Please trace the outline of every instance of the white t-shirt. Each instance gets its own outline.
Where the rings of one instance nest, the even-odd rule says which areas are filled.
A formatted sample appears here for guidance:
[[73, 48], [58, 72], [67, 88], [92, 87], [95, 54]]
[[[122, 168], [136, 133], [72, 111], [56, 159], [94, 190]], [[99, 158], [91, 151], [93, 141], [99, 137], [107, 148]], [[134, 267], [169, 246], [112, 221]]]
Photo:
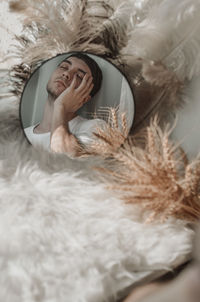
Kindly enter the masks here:
[[[95, 119], [89, 120], [79, 116], [78, 116], [69, 121], [68, 123], [69, 129], [71, 133], [79, 139], [81, 143], [85, 144], [90, 143], [95, 139], [95, 137], [93, 133], [98, 128], [102, 128], [107, 123], [103, 120], [99, 119]], [[31, 126], [24, 129], [26, 135], [31, 144], [35, 146], [37, 145], [41, 145], [46, 149], [50, 150], [50, 132], [38, 134], [39, 133], [34, 133], [34, 129], [38, 124]]]

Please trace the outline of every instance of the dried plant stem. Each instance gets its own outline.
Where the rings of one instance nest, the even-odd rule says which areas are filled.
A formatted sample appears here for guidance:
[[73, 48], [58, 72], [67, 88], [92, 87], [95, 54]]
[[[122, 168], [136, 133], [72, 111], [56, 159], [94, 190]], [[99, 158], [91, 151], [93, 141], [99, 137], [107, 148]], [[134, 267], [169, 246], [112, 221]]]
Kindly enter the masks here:
[[[146, 221], [150, 222], [156, 219], [163, 221], [172, 216], [182, 220], [193, 221], [200, 219], [200, 160], [195, 160], [189, 164], [184, 153], [169, 140], [169, 136], [170, 132], [167, 127], [164, 131], [158, 125], [158, 120], [156, 116], [146, 130], [146, 148], [141, 148], [134, 145], [134, 140], [130, 138], [125, 139], [117, 126], [117, 123], [111, 123], [113, 129], [106, 129], [104, 134], [102, 129], [99, 135], [98, 147], [95, 152], [102, 157], [111, 156], [113, 164], [111, 168], [96, 168], [109, 189], [121, 196], [125, 203], [137, 204], [150, 213]], [[120, 141], [118, 148], [113, 148], [117, 141]], [[111, 118], [116, 118], [112, 111]], [[121, 141], [122, 135], [124, 138], [124, 142]], [[94, 144], [91, 148], [95, 148]]]

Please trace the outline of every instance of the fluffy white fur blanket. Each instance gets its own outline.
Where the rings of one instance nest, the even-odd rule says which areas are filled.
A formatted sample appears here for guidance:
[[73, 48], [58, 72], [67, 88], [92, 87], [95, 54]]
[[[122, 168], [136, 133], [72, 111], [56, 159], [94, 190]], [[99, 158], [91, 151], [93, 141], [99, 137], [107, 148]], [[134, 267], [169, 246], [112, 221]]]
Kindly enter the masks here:
[[92, 167], [99, 159], [79, 160], [73, 160], [64, 155], [55, 155], [41, 149], [35, 149], [26, 142], [19, 124], [17, 104], [13, 99], [5, 101], [1, 100], [0, 113], [0, 164], [0, 209], [0, 301], [10, 301], [14, 302], [31, 301], [116, 301], [118, 293], [128, 286], [135, 284], [146, 277], [150, 280], [180, 264], [190, 257], [193, 235], [193, 231], [183, 222], [172, 220], [162, 224], [144, 224], [142, 212], [130, 205], [125, 205], [104, 188], [103, 184], [96, 180]]
[[130, 285], [134, 286], [141, 281], [153, 279], [187, 260], [190, 256], [194, 232], [185, 222], [172, 219], [162, 224], [144, 224], [143, 214], [134, 205], [124, 205], [122, 201], [113, 196], [97, 178], [92, 168], [100, 160], [96, 158], [73, 160], [64, 155], [51, 154], [41, 149], [35, 149], [28, 144], [21, 129], [18, 114], [18, 102], [14, 99], [0, 99], [0, 106], [0, 272], [0, 301], [5, 302], [79, 302], [117, 301], [121, 293]]

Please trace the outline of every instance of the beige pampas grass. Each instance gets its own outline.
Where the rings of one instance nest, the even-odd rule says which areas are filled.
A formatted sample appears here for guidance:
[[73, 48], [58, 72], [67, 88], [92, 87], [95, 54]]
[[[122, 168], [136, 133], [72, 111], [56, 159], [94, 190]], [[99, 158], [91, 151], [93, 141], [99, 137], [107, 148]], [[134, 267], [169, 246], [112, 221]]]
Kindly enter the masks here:
[[[110, 6], [109, 1], [100, 0], [102, 1], [80, 0], [74, 1], [54, 0], [53, 2], [46, 0], [11, 0], [10, 5], [11, 11], [18, 12], [24, 16], [23, 26], [24, 26], [23, 34], [16, 38], [21, 46], [17, 46], [14, 55], [21, 60], [22, 64], [13, 68], [12, 72], [15, 76], [16, 80], [22, 75], [17, 72], [15, 74], [15, 69], [20, 69], [23, 74], [23, 66], [29, 66], [31, 74], [43, 61], [62, 53], [73, 51], [86, 51], [108, 58], [112, 63], [120, 64], [118, 57], [122, 48], [126, 45], [128, 34], [128, 24], [130, 20], [130, 10], [126, 3], [116, 3]], [[19, 85], [16, 88], [16, 94], [20, 94], [22, 89], [17, 89]]]
[[[141, 18], [145, 17], [140, 15], [138, 4], [121, 0], [117, 1], [105, 0], [96, 1], [90, 0], [79, 0], [75, 1], [55, 0], [51, 2], [47, 0], [12, 0], [10, 3], [10, 9], [25, 16], [23, 23], [24, 27], [23, 34], [17, 38], [21, 46], [16, 48], [15, 55], [22, 62], [18, 66], [14, 66], [12, 70], [11, 84], [13, 87], [13, 92], [18, 95], [22, 92], [24, 84], [30, 75], [43, 61], [48, 59], [61, 53], [73, 51], [87, 51], [103, 57], [107, 59], [118, 67], [127, 77], [134, 92], [136, 109], [134, 129], [138, 129], [144, 126], [144, 121], [148, 122], [153, 113], [162, 111], [161, 106], [166, 113], [165, 107], [171, 108], [175, 107], [179, 100], [178, 96], [182, 88], [181, 84], [174, 74], [170, 71], [161, 63], [155, 63], [150, 60], [146, 60], [139, 55], [126, 52], [126, 45], [130, 43], [130, 34], [136, 23], [141, 22]], [[25, 66], [26, 70], [22, 70]]]
[[[25, 36], [32, 35], [33, 40], [29, 40], [23, 52], [23, 59], [27, 64], [32, 65], [41, 60], [47, 59], [58, 54], [73, 50], [86, 51], [92, 52], [98, 55], [102, 55], [113, 58], [117, 56], [122, 48], [127, 44], [127, 25], [130, 20], [130, 9], [126, 2], [111, 6], [108, 1], [101, 0], [101, 1], [82, 0], [72, 1], [54, 0], [53, 2], [46, 0], [13, 0], [10, 4], [10, 9], [24, 14], [24, 22]], [[22, 35], [19, 40], [24, 38]]]
[[15, 1], [13, 0], [10, 4], [10, 9], [24, 14], [24, 30], [23, 35], [18, 38], [21, 43], [21, 48], [19, 51], [19, 56], [22, 56], [24, 63], [33, 66], [39, 62], [55, 56], [59, 53], [67, 52], [71, 49], [71, 45], [77, 37], [79, 31], [82, 23], [82, 16], [85, 9], [85, 1], [66, 1], [58, 0], [54, 1], [40, 0], [26, 0]]
[[91, 147], [96, 148], [96, 152], [100, 155], [112, 157], [112, 164], [111, 168], [97, 168], [101, 178], [103, 177], [109, 189], [113, 190], [116, 194], [120, 194], [121, 198], [127, 203], [137, 204], [149, 213], [147, 221], [152, 221], [156, 219], [163, 221], [172, 216], [183, 220], [194, 221], [200, 218], [200, 160], [197, 159], [190, 163], [186, 162], [184, 153], [169, 140], [170, 132], [168, 128], [162, 130], [158, 126], [158, 121], [155, 117], [151, 122], [150, 126], [146, 128], [146, 145], [144, 149], [136, 146], [132, 137], [128, 137], [120, 148], [114, 148], [119, 137], [119, 146], [122, 142], [123, 132], [119, 136], [119, 128], [117, 131], [113, 130], [105, 133], [101, 131], [98, 137], [101, 141]]
[[115, 154], [120, 147], [125, 141], [128, 135], [129, 130], [128, 130], [126, 118], [126, 114], [122, 113], [120, 117], [117, 108], [104, 108], [97, 113], [97, 117], [103, 116], [107, 121], [102, 127], [97, 129], [93, 134], [95, 138], [92, 143], [84, 148], [84, 153], [87, 155], [97, 155], [106, 158]]

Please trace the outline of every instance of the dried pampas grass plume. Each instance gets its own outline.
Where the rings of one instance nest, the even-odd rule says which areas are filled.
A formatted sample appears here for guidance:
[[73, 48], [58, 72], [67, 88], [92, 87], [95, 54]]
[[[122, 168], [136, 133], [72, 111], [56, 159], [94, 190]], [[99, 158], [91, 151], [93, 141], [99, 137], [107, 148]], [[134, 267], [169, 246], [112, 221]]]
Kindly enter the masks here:
[[134, 92], [136, 105], [136, 109], [134, 129], [139, 129], [144, 126], [144, 121], [149, 124], [149, 119], [154, 113], [159, 112], [165, 121], [167, 110], [177, 107], [180, 102], [180, 94], [182, 90], [182, 85], [174, 73], [167, 69], [162, 63], [156, 63], [150, 60], [135, 56], [135, 54], [124, 51], [131, 40], [130, 34], [133, 27], [145, 17], [140, 14], [141, 10], [137, 4], [130, 1], [125, 1], [121, 0], [117, 1], [105, 0], [96, 1], [90, 0], [79, 0], [75, 1], [71, 0], [54, 0], [52, 3], [47, 0], [12, 0], [10, 3], [10, 9], [24, 15], [24, 30], [22, 35], [17, 38], [21, 46], [16, 49], [15, 54], [17, 58], [21, 60], [21, 64], [14, 66], [11, 71], [11, 84], [13, 93], [19, 96], [22, 92], [24, 85], [26, 81], [36, 68], [40, 66], [43, 61], [62, 53], [73, 51], [86, 51], [107, 59], [121, 70], [127, 77]]
[[126, 113], [122, 113], [119, 116], [118, 108], [111, 108], [113, 107], [108, 108], [104, 107], [104, 109], [99, 110], [95, 117], [102, 117], [106, 119], [106, 123], [101, 127], [97, 128], [93, 134], [95, 138], [92, 143], [85, 148], [85, 154], [92, 155], [97, 155], [102, 157], [107, 158], [115, 154], [120, 147], [125, 141], [128, 135], [129, 130], [127, 124]]
[[67, 1], [57, 0], [53, 1], [41, 0], [16, 0], [10, 2], [10, 9], [13, 11], [23, 13], [24, 17], [23, 23], [24, 27], [23, 34], [18, 39], [21, 44], [21, 48], [18, 50], [18, 54], [23, 62], [31, 66], [36, 66], [40, 62], [57, 55], [57, 54], [66, 52], [70, 50], [72, 42], [77, 39], [77, 36], [81, 26], [83, 13], [85, 9], [86, 1]]
[[[97, 168], [100, 174], [101, 179], [103, 178], [109, 189], [113, 190], [116, 194], [120, 194], [121, 198], [127, 203], [140, 205], [148, 214], [149, 212], [147, 221], [152, 221], [156, 219], [163, 221], [172, 216], [182, 220], [194, 221], [200, 218], [200, 160], [197, 159], [190, 163], [187, 163], [185, 154], [168, 139], [171, 132], [167, 126], [165, 130], [161, 130], [158, 125], [158, 119], [155, 117], [151, 122], [150, 126], [146, 128], [146, 145], [144, 149], [136, 146], [132, 137], [128, 137], [120, 148], [116, 149], [112, 148], [112, 138], [109, 139], [107, 133], [100, 135], [101, 140], [98, 144], [97, 148], [98, 152], [112, 156], [112, 164], [110, 168]], [[118, 133], [116, 132], [115, 140], [117, 140]]]
[[26, 37], [34, 36], [32, 40], [28, 40], [26, 47], [22, 46], [21, 53], [23, 60], [26, 64], [35, 64], [41, 60], [47, 59], [58, 54], [74, 50], [85, 51], [89, 51], [98, 55], [102, 55], [107, 57], [114, 58], [119, 54], [121, 49], [126, 45], [128, 38], [127, 28], [130, 21], [130, 11], [128, 3], [124, 2], [110, 6], [109, 1], [100, 0], [102, 1], [80, 0], [76, 1], [68, 0], [70, 1], [56, 0], [52, 1], [44, 0], [11, 0], [10, 5], [10, 10], [24, 14], [24, 35], [18, 38], [20, 40]]
[[[24, 15], [23, 26], [23, 35], [14, 38], [20, 43], [14, 51], [15, 57], [20, 60], [22, 64], [15, 66], [12, 71], [16, 79], [20, 78], [23, 73], [23, 66], [29, 66], [30, 70], [29, 76], [42, 62], [59, 54], [74, 51], [87, 51], [106, 58], [117, 65], [121, 65], [120, 55], [120, 51], [126, 44], [128, 40], [128, 25], [130, 22], [130, 11], [128, 3], [125, 1], [116, 2], [112, 4], [108, 1], [79, 0], [75, 1], [56, 0], [52, 1], [44, 0], [12, 0], [10, 3], [10, 10]], [[19, 95], [23, 89], [18, 86], [16, 88], [16, 94]], [[21, 86], [26, 83], [24, 81]]]

